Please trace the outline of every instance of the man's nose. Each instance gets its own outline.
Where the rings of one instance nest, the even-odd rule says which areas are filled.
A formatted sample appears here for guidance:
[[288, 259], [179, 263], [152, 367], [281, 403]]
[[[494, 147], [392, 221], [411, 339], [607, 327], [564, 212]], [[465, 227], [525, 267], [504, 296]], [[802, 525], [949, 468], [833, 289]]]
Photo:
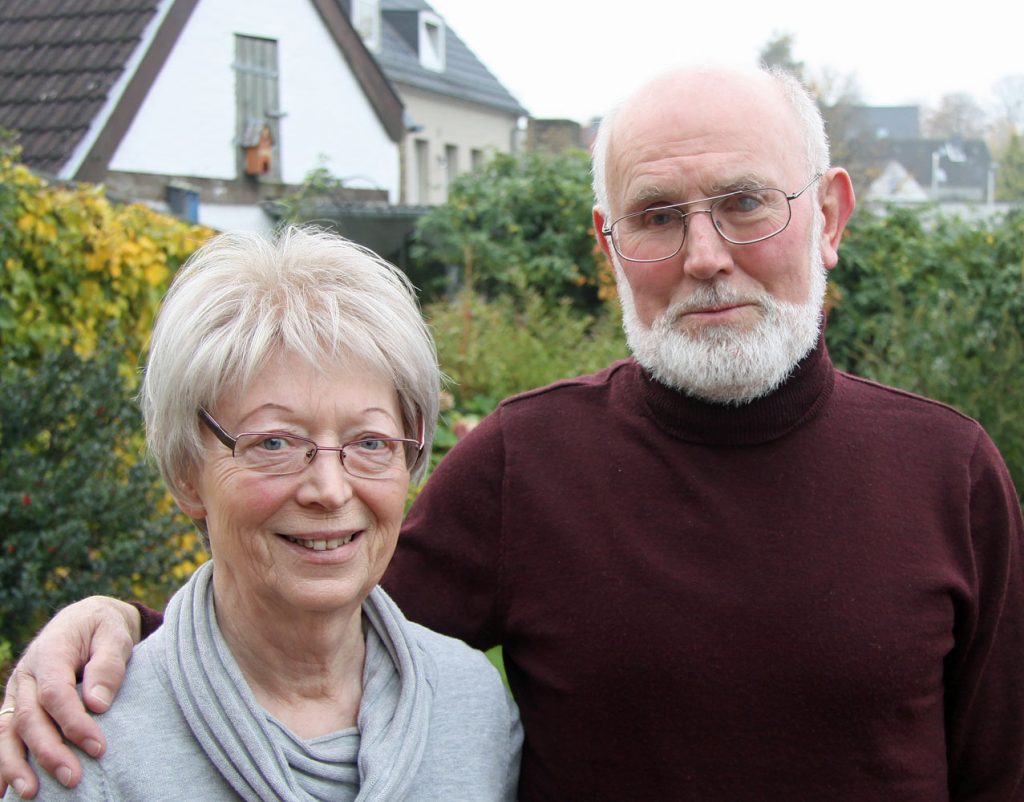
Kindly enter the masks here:
[[683, 269], [689, 275], [698, 280], [707, 280], [722, 272], [731, 270], [733, 266], [732, 254], [728, 243], [716, 229], [710, 210], [695, 210], [686, 217], [686, 232], [681, 252], [683, 259]]

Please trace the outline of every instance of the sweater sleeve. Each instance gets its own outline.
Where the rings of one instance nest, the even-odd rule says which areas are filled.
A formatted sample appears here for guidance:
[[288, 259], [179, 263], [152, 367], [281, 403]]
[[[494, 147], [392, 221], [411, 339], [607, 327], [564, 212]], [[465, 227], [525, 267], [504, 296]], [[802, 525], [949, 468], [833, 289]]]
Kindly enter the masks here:
[[140, 612], [141, 639], [145, 639], [155, 632], [163, 624], [163, 614], [159, 611], [150, 608], [141, 602], [136, 601], [128, 602]]
[[444, 457], [415, 501], [404, 524], [396, 553], [382, 583], [408, 618], [437, 631], [461, 639], [478, 649], [487, 649], [502, 642], [499, 601], [502, 581], [501, 556], [504, 456], [500, 408], [485, 419]]
[[970, 533], [973, 556], [973, 603], [958, 611], [954, 647], [945, 666], [947, 745], [950, 797], [953, 802], [971, 802], [1024, 799], [1024, 583], [1021, 542], [1024, 537], [1020, 502], [1005, 464], [991, 440], [982, 432], [971, 463]]

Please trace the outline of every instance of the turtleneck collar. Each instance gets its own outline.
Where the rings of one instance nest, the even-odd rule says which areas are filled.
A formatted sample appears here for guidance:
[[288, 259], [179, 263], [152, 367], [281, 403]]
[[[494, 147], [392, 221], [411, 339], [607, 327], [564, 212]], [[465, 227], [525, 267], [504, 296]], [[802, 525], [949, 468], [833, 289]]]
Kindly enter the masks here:
[[823, 336], [819, 336], [818, 344], [797, 366], [792, 374], [777, 390], [766, 396], [740, 406], [709, 403], [687, 396], [656, 381], [641, 366], [635, 365], [642, 378], [640, 385], [643, 402], [652, 418], [668, 433], [688, 442], [706, 445], [741, 446], [761, 444], [781, 437], [818, 413], [830, 397], [835, 383], [835, 374]]

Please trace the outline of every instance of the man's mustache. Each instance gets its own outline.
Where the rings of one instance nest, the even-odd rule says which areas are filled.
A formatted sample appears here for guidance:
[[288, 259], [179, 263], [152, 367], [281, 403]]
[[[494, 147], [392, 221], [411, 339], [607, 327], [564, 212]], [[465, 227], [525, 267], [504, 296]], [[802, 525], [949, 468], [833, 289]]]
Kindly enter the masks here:
[[737, 305], [756, 305], [764, 312], [768, 312], [776, 301], [769, 293], [754, 293], [737, 291], [721, 281], [714, 281], [697, 289], [687, 298], [668, 307], [661, 317], [671, 326], [678, 322], [681, 317], [691, 313], [709, 311]]

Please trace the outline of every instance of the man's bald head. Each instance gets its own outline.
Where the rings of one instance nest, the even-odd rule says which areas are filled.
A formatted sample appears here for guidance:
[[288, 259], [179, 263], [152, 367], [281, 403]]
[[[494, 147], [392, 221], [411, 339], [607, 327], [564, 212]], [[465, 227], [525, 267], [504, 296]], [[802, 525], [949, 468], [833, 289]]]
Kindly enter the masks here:
[[673, 119], [685, 115], [688, 108], [712, 102], [749, 116], [749, 126], [763, 128], [769, 116], [778, 117], [779, 110], [792, 123], [795, 140], [777, 142], [780, 148], [797, 148], [803, 157], [807, 174], [825, 173], [830, 167], [829, 147], [823, 119], [814, 99], [798, 80], [784, 71], [773, 69], [746, 70], [718, 67], [684, 67], [662, 73], [645, 83], [603, 119], [594, 145], [592, 157], [593, 185], [597, 208], [611, 214], [608, 181], [609, 159], [614, 158], [616, 149], [629, 147], [629, 140], [622, 140], [618, 133], [640, 118], [663, 116], [667, 135], [674, 124]]

